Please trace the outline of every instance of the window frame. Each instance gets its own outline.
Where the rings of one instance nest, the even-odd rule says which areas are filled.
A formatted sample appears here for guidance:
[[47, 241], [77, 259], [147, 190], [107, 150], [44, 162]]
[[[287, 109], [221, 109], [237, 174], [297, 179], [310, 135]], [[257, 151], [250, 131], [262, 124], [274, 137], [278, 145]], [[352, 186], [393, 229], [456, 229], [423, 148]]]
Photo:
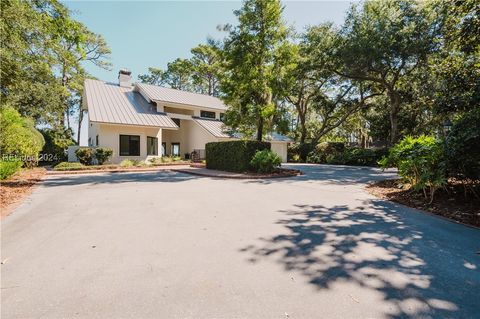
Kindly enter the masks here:
[[[170, 154], [172, 157], [177, 156], [181, 157], [181, 147], [179, 142], [174, 142], [172, 143], [171, 144], [171, 150]], [[178, 154], [174, 154], [174, 145], [178, 145]]]
[[[119, 137], [119, 156], [140, 156], [141, 152], [141, 137], [140, 135], [136, 135], [120, 134]], [[130, 143], [132, 139], [131, 138], [133, 137], [138, 138], [138, 154], [135, 152], [134, 154], [130, 153], [131, 150]], [[122, 141], [121, 143], [122, 137], [128, 137], [128, 154], [122, 153]]]
[[[200, 116], [201, 118], [212, 119], [216, 119], [216, 112], [210, 111], [201, 110], [200, 112]], [[213, 113], [213, 117], [211, 116], [204, 116], [204, 114], [208, 114], [212, 115]]]
[[[146, 140], [147, 142], [147, 156], [158, 156], [158, 138], [156, 137], [151, 136], [147, 136]], [[155, 152], [151, 153], [149, 151], [150, 144], [149, 141], [152, 140], [153, 138], [154, 143], [153, 145], [154, 151]]]

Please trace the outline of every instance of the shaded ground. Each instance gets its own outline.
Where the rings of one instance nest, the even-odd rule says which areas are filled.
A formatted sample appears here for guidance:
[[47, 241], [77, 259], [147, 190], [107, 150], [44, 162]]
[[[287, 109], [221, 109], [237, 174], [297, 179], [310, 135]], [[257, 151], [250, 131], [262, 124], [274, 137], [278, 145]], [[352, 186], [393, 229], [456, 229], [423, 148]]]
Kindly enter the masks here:
[[[401, 183], [397, 180], [390, 180], [377, 182], [371, 185], [367, 186], [367, 190], [371, 193], [376, 196], [419, 209], [460, 222], [480, 227], [480, 197], [475, 196], [471, 190], [465, 191], [464, 184], [453, 182], [447, 186], [447, 189], [441, 189], [436, 192], [433, 203], [430, 203], [430, 198], [425, 198], [422, 194], [416, 193], [402, 188]], [[477, 192], [480, 192], [480, 187], [477, 186]]]
[[42, 180], [46, 170], [43, 168], [35, 168], [33, 169], [23, 169], [8, 179], [0, 182], [0, 205], [1, 217], [8, 215], [18, 204], [20, 204], [23, 198], [31, 193], [32, 187]]
[[2, 318], [316, 318], [476, 318], [479, 309], [480, 273], [480, 231], [457, 224], [373, 197], [364, 191], [365, 182], [395, 177], [394, 173], [370, 169], [317, 165], [293, 165], [307, 174], [289, 179], [255, 180], [230, 180], [198, 177], [170, 172], [112, 174], [50, 177], [38, 187], [24, 204], [2, 221]]

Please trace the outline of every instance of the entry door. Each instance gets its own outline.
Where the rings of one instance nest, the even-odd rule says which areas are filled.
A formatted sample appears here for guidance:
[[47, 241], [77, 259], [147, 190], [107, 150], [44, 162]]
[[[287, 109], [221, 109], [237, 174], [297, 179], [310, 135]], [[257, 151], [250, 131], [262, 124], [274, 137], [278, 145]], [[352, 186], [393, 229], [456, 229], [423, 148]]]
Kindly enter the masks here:
[[180, 156], [180, 143], [171, 143], [171, 155], [174, 156]]

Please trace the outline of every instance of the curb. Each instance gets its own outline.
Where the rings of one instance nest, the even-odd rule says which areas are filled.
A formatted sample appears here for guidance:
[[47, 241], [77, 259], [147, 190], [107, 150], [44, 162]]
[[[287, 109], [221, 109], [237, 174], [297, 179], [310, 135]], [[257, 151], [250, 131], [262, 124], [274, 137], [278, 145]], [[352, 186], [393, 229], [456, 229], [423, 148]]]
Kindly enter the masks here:
[[189, 169], [172, 169], [172, 171], [188, 174], [198, 176], [214, 178], [231, 179], [262, 179], [283, 178], [287, 178], [299, 176], [304, 174], [301, 172], [296, 172], [291, 174], [285, 175], [239, 175], [219, 174], [215, 174], [201, 173], [197, 171]]
[[[111, 173], [118, 173], [141, 172], [152, 172], [163, 171], [174, 170], [174, 168], [181, 165], [166, 165], [159, 168], [148, 168], [126, 169], [113, 169], [91, 170], [80, 170], [58, 171], [47, 171], [46, 175], [52, 176], [61, 175], [65, 175], [88, 174]], [[185, 166], [184, 164], [180, 166]]]

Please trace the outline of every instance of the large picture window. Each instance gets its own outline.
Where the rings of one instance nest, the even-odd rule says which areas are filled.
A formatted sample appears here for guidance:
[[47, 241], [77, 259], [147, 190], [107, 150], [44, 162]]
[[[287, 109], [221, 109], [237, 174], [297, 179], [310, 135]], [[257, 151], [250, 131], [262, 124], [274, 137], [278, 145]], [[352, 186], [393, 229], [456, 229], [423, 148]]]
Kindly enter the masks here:
[[158, 139], [155, 137], [153, 137], [147, 136], [147, 155], [158, 155]]
[[120, 135], [120, 156], [140, 156], [140, 136], [136, 135]]
[[215, 119], [215, 112], [205, 111], [202, 110], [200, 114], [200, 116], [204, 118], [208, 118]]

